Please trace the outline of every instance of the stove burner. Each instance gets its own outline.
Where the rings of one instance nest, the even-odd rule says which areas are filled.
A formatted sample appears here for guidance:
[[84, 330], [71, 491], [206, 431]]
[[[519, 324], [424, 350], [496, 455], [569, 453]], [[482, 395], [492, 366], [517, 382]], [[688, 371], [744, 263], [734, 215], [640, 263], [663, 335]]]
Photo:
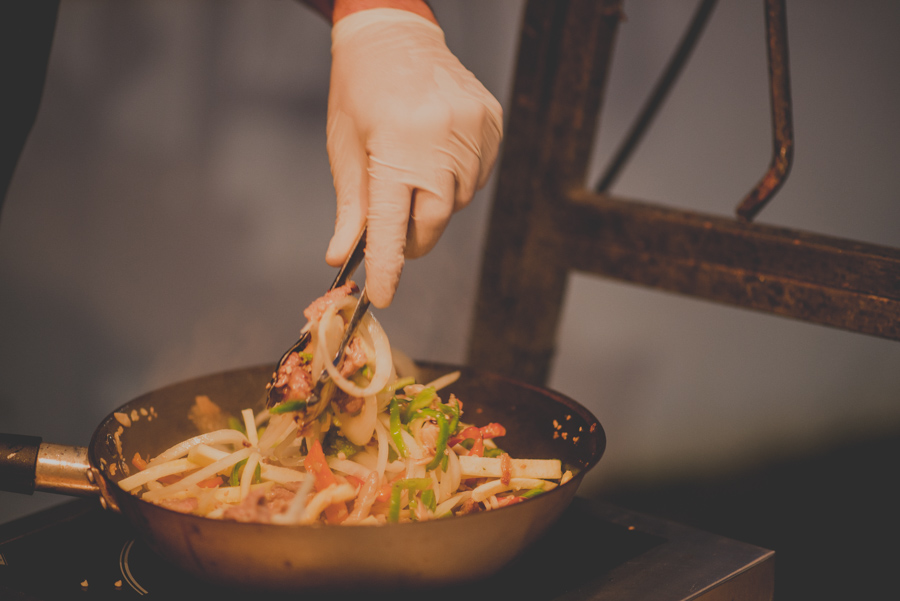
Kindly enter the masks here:
[[[194, 598], [205, 599], [213, 595], [218, 599], [228, 600], [239, 597], [232, 591], [222, 589], [211, 583], [201, 582], [172, 565], [150, 549], [141, 539], [129, 538], [121, 544], [118, 559], [118, 565], [122, 580], [136, 595], [162, 599]], [[244, 594], [243, 599], [248, 598]]]
[[[681, 601], [695, 597], [698, 589], [722, 587], [723, 598], [754, 583], [758, 586], [771, 584], [772, 552], [610, 506], [597, 505], [578, 499], [555, 527], [516, 561], [486, 581], [425, 592], [430, 601], [455, 601], [464, 596], [473, 600], [515, 598], [546, 600], [578, 598], [641, 599], [645, 601]], [[0, 599], [28, 599], [32, 601], [158, 599], [211, 599], [226, 601], [260, 597], [259, 591], [243, 591], [199, 580], [156, 554], [121, 515], [102, 510], [95, 500], [77, 500], [0, 526]], [[266, 601], [297, 600], [297, 594], [282, 595], [266, 592]], [[382, 595], [366, 593], [367, 600], [397, 599], [396, 590]], [[313, 597], [333, 601], [357, 601], [359, 595]]]
[[132, 575], [129, 563], [131, 549], [134, 546], [135, 540], [131, 539], [123, 546], [119, 556], [119, 565], [124, 581], [130, 585], [138, 594], [143, 595], [147, 594], [149, 592], [139, 584]]

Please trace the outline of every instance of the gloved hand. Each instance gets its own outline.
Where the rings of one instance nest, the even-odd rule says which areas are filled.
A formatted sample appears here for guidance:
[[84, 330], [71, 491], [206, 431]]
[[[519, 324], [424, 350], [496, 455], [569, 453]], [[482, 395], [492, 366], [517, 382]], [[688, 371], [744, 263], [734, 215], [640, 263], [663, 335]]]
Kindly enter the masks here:
[[442, 30], [431, 21], [405, 10], [379, 8], [356, 12], [339, 20], [332, 29], [332, 64], [327, 123], [327, 145], [337, 197], [336, 227], [325, 257], [329, 265], [341, 266], [361, 229], [367, 225], [366, 268], [367, 293], [374, 307], [385, 308], [390, 304], [398, 285], [405, 257], [416, 258], [432, 250], [454, 212], [469, 204], [476, 190], [485, 184], [496, 158], [502, 134], [502, 110], [500, 104], [446, 47]]

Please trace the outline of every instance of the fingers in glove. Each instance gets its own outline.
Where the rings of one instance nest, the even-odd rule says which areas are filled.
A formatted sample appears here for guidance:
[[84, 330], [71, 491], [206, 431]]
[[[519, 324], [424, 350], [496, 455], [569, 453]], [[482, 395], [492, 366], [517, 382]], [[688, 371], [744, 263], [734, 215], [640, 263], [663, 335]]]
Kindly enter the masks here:
[[454, 210], [454, 193], [455, 183], [452, 174], [447, 173], [435, 191], [420, 189], [414, 190], [407, 233], [405, 256], [409, 258], [419, 258], [432, 250], [447, 226]]
[[355, 128], [349, 125], [346, 116], [341, 114], [334, 114], [329, 121], [327, 148], [332, 169], [337, 201], [335, 229], [326, 253], [326, 263], [336, 267], [342, 265], [349, 255], [358, 236], [366, 222], [368, 206], [368, 157], [355, 132]]
[[476, 189], [484, 187], [490, 175], [499, 152], [499, 148], [503, 135], [503, 114], [501, 104], [485, 89], [485, 94], [482, 98], [485, 108], [481, 129], [482, 135], [482, 142], [480, 156], [479, 172]]
[[412, 193], [412, 187], [395, 179], [392, 166], [387, 166], [372, 158], [369, 173], [369, 207], [367, 220], [366, 263], [366, 288], [372, 304], [377, 308], [383, 309], [389, 306], [398, 285], [403, 266]]

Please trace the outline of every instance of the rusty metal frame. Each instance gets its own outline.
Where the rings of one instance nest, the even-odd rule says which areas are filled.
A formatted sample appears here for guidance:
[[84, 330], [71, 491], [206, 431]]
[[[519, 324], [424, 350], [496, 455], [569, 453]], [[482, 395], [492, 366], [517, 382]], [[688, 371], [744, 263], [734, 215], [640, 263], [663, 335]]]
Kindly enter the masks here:
[[773, 153], [769, 168], [757, 185], [742, 201], [737, 210], [738, 218], [747, 221], [752, 221], [755, 217], [781, 187], [788, 175], [792, 166], [794, 143], [787, 36], [787, 29], [785, 0], [765, 0], [768, 66], [770, 90], [770, 101], [772, 117]]
[[[900, 250], [749, 222], [786, 178], [793, 146], [783, 0], [766, 0], [775, 150], [771, 168], [739, 208], [738, 218], [732, 220], [594, 193], [585, 187], [587, 164], [595, 135], [617, 27], [621, 18], [622, 0], [529, 0], [525, 9], [503, 158], [498, 168], [496, 192], [489, 223], [467, 362], [536, 383], [546, 383], [556, 345], [556, 334], [570, 272], [577, 271], [900, 341]], [[772, 36], [782, 35], [784, 64], [773, 67]]]

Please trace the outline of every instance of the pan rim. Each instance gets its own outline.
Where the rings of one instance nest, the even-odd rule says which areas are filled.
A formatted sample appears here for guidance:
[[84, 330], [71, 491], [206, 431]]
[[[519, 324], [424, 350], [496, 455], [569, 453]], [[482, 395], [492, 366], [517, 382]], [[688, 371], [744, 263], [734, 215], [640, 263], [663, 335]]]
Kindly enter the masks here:
[[[271, 371], [275, 364], [265, 363], [211, 372], [190, 378], [184, 378], [140, 395], [119, 406], [102, 419], [92, 435], [88, 450], [90, 462], [115, 498], [120, 509], [124, 499], [152, 511], [159, 511], [178, 516], [188, 524], [198, 520], [200, 524], [219, 523], [227, 524], [231, 528], [257, 529], [261, 527], [282, 532], [286, 529], [301, 532], [327, 530], [349, 531], [360, 530], [384, 530], [399, 531], [413, 527], [444, 528], [436, 525], [446, 523], [453, 524], [463, 520], [482, 519], [498, 510], [477, 512], [445, 519], [385, 524], [294, 524], [284, 525], [260, 522], [244, 522], [212, 518], [181, 512], [147, 501], [121, 488], [118, 484], [120, 477], [111, 477], [101, 468], [98, 456], [98, 449], [102, 443], [101, 438], [111, 422], [119, 423], [115, 413], [129, 413], [131, 409], [149, 396], [199, 380], [252, 371]], [[588, 424], [592, 449], [585, 462], [569, 481], [536, 497], [500, 509], [510, 512], [526, 510], [522, 506], [529, 505], [566, 494], [573, 496], [572, 488], [577, 489], [585, 475], [596, 466], [606, 450], [606, 435], [603, 426], [593, 413], [582, 404], [561, 392], [545, 387], [521, 381], [511, 377], [470, 366], [424, 360], [414, 362], [418, 367], [448, 371], [460, 370], [464, 373], [494, 379], [516, 387], [529, 389], [552, 399], [578, 415]]]

